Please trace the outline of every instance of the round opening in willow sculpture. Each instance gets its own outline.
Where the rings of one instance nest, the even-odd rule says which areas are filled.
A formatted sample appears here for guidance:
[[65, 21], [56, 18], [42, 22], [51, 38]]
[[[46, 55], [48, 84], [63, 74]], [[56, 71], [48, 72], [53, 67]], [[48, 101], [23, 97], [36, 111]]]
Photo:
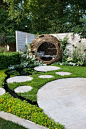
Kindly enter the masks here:
[[43, 43], [39, 46], [37, 51], [38, 57], [44, 61], [48, 61], [52, 60], [56, 57], [57, 53], [57, 52], [56, 48], [54, 44], [47, 42], [45, 42]]

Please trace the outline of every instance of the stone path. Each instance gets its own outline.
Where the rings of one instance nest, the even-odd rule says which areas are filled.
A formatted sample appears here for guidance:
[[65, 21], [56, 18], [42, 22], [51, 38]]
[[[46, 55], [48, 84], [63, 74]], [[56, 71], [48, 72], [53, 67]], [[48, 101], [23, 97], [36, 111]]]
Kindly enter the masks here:
[[17, 93], [22, 93], [30, 91], [32, 88], [31, 86], [20, 86], [16, 88], [13, 90]]
[[60, 69], [60, 67], [52, 66], [39, 66], [34, 68], [36, 71], [45, 72], [49, 71], [58, 70]]
[[14, 76], [16, 77], [12, 77], [8, 79], [7, 78], [7, 83], [19, 82], [23, 82], [30, 81], [34, 78], [27, 76]]
[[40, 75], [39, 78], [52, 78], [54, 76], [50, 75]]
[[37, 94], [37, 99], [39, 107], [41, 107], [48, 116], [55, 120], [55, 121], [60, 123], [64, 125], [68, 129], [86, 129], [86, 78], [69, 78], [65, 79], [61, 79], [50, 82], [45, 85], [40, 89], [39, 90]]

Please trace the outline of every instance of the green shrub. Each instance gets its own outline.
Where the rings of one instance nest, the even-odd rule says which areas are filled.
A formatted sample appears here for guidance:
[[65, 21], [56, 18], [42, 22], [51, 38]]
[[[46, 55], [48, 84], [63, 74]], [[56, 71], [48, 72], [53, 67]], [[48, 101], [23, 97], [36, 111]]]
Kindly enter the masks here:
[[71, 43], [68, 42], [68, 37], [67, 36], [62, 39], [59, 39], [60, 42], [62, 47], [64, 53], [64, 49], [65, 50], [67, 45]]
[[7, 75], [5, 74], [5, 70], [0, 70], [0, 87], [3, 87], [3, 83], [5, 82], [3, 82], [5, 78]]
[[19, 64], [20, 63], [20, 59], [19, 54], [18, 52], [12, 52], [10, 53], [0, 53], [0, 69], [4, 69], [7, 68], [11, 65]]

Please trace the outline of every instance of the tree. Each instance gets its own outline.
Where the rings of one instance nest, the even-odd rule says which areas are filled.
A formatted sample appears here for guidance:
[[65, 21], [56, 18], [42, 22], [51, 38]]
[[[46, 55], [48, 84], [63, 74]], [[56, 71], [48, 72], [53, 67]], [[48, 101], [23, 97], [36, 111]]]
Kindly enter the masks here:
[[[5, 0], [5, 1], [8, 6], [9, 16], [11, 20], [14, 20], [19, 30], [26, 31], [25, 26], [27, 26], [27, 32], [38, 33], [36, 32], [43, 33], [56, 33], [69, 32], [73, 32], [78, 33], [85, 37], [84, 31], [85, 32], [84, 28], [86, 24], [84, 18], [86, 15], [86, 0], [76, 0], [78, 1], [70, 0]], [[80, 31], [80, 28], [82, 28], [82, 31]]]

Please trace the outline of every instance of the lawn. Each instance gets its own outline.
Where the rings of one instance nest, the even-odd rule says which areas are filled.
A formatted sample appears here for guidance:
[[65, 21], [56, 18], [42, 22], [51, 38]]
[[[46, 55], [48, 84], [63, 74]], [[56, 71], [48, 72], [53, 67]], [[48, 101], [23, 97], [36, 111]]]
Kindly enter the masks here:
[[26, 128], [19, 125], [10, 121], [7, 121], [1, 118], [0, 119], [0, 129], [26, 129]]
[[[32, 78], [33, 76], [33, 80], [28, 82], [18, 83], [10, 83], [8, 86], [10, 89], [14, 91], [14, 89], [18, 87], [18, 86], [27, 85], [31, 86], [33, 89], [31, 91], [24, 93], [18, 93], [18, 95], [30, 100], [33, 102], [37, 102], [37, 96], [36, 96], [39, 89], [48, 82], [58, 79], [64, 78], [68, 78], [69, 76], [69, 78], [74, 77], [86, 77], [86, 73], [85, 70], [86, 72], [86, 67], [82, 67], [78, 66], [80, 67], [76, 66], [58, 66], [62, 69], [59, 69], [58, 71], [62, 71], [71, 72], [72, 74], [68, 76], [63, 76], [63, 77], [54, 73], [57, 72], [57, 70], [56, 71], [50, 71], [45, 73], [39, 72], [38, 72], [35, 74], [31, 75]], [[37, 77], [40, 75], [49, 75], [47, 74], [52, 75], [55, 77], [48, 79], [44, 79]]]

